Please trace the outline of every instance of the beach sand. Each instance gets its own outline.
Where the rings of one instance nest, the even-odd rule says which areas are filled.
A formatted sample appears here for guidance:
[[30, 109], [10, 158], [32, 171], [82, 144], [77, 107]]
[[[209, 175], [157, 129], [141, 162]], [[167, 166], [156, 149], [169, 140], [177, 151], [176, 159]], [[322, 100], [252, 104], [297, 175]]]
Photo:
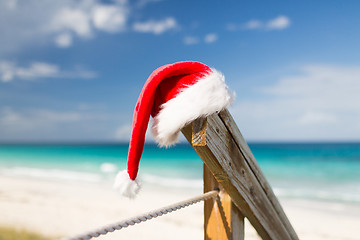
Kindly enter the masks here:
[[[105, 186], [98, 184], [46, 181], [28, 178], [10, 177], [0, 176], [0, 226], [7, 226], [34, 231], [52, 237], [59, 237], [82, 233], [102, 226], [183, 200], [201, 194], [201, 190], [189, 190], [163, 188], [144, 185], [142, 191], [135, 200], [122, 199], [112, 190], [110, 185]], [[360, 233], [360, 207], [356, 205], [346, 205], [338, 203], [321, 202], [293, 199], [280, 199], [284, 209], [300, 238], [300, 239], [319, 240], [325, 239], [330, 240], [352, 240], [359, 239]], [[186, 208], [138, 225], [133, 226], [98, 238], [99, 239], [196, 239], [203, 239], [203, 203]], [[246, 239], [260, 239], [247, 221], [245, 235]]]

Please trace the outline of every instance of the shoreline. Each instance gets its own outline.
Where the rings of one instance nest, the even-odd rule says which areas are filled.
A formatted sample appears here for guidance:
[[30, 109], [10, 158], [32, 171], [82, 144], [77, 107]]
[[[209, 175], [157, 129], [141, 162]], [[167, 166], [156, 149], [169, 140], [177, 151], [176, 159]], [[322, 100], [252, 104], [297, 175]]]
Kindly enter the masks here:
[[[111, 189], [111, 185], [95, 184], [80, 182], [71, 182], [49, 181], [29, 178], [0, 176], [0, 225], [33, 231], [51, 237], [60, 237], [74, 235], [87, 231], [124, 219], [186, 199], [202, 193], [201, 189], [195, 189], [187, 190], [166, 188], [148, 185], [144, 186], [138, 197], [133, 200], [124, 199]], [[279, 198], [281, 203], [290, 221], [301, 239], [338, 239], [355, 240], [360, 234], [360, 206], [331, 202], [326, 202], [297, 199], [289, 199]], [[135, 226], [100, 237], [97, 239], [107, 239], [122, 238], [141, 239], [145, 238], [156, 239], [203, 239], [203, 203], [195, 205]], [[249, 239], [260, 239], [247, 221], [245, 235]]]

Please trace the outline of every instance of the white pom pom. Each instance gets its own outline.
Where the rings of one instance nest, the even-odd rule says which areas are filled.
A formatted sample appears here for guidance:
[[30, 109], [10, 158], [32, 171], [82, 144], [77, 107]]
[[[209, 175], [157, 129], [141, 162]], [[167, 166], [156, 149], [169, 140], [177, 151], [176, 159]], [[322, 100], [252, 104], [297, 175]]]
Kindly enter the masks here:
[[118, 173], [115, 179], [115, 181], [113, 187], [115, 190], [119, 192], [122, 196], [130, 198], [134, 198], [136, 196], [140, 189], [140, 185], [136, 179], [134, 180], [130, 179], [130, 178], [126, 170], [125, 170], [118, 172]]

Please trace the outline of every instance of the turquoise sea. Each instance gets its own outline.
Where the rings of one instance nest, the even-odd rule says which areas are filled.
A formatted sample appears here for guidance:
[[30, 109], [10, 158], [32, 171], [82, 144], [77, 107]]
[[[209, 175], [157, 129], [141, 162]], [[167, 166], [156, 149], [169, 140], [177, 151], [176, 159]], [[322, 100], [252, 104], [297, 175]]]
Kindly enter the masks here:
[[[303, 199], [337, 202], [349, 204], [360, 204], [360, 143], [254, 143], [249, 145], [265, 175], [273, 187], [275, 192], [280, 198]], [[54, 181], [102, 183], [111, 184], [117, 171], [126, 168], [127, 144], [49, 144], [45, 145], [37, 144], [32, 145], [4, 144], [0, 146], [0, 175], [7, 176], [17, 176], [35, 178]], [[145, 184], [152, 184], [161, 187], [175, 187], [185, 191], [189, 189], [202, 189], [202, 162], [191, 147], [185, 144], [162, 150], [155, 145], [148, 144], [145, 147], [140, 166], [139, 176]]]

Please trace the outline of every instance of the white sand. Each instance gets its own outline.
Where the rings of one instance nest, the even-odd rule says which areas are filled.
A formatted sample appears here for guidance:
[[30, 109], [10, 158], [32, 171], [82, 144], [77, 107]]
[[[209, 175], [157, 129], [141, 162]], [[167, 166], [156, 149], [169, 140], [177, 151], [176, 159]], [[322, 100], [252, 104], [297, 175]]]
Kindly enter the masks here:
[[[6, 177], [0, 176], [0, 226], [12, 226], [42, 233], [48, 236], [63, 236], [77, 234], [145, 212], [201, 194], [201, 191], [170, 190], [145, 186], [143, 190], [135, 200], [122, 199], [108, 186], [106, 187], [94, 184], [54, 182], [22, 178]], [[281, 200], [284, 209], [298, 234], [301, 239], [318, 240], [325, 239], [329, 240], [336, 239], [352, 240], [359, 239], [360, 233], [360, 206], [295, 200]], [[142, 239], [203, 239], [203, 219], [202, 204], [197, 204], [162, 217], [112, 233], [106, 236], [99, 237], [98, 239], [129, 239], [133, 240]], [[258, 239], [254, 230], [247, 226], [246, 233], [246, 239]]]

